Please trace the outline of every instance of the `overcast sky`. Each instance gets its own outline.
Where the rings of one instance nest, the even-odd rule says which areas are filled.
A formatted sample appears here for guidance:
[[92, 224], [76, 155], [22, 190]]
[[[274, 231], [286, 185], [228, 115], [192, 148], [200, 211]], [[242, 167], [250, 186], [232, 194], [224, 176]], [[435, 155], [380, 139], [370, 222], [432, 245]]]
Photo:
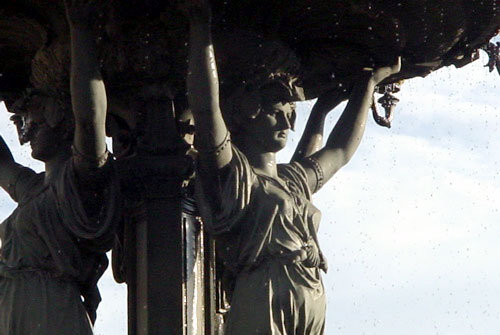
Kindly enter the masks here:
[[[398, 95], [400, 99], [391, 129], [381, 128], [370, 117], [364, 139], [353, 160], [330, 181], [315, 197], [315, 205], [322, 210], [323, 218], [320, 235], [323, 250], [329, 261], [329, 273], [323, 277], [328, 297], [327, 334], [410, 335], [444, 334], [455, 335], [497, 335], [500, 331], [500, 153], [500, 77], [496, 71], [491, 73], [485, 68], [486, 58], [483, 53], [481, 60], [457, 70], [453, 68], [442, 69], [423, 79], [419, 78], [406, 81]], [[126, 335], [126, 287], [114, 283], [108, 270], [100, 284], [103, 300], [100, 307], [95, 331], [97, 335]], [[8, 124], [8, 114], [0, 107], [0, 131], [13, 150], [17, 160], [24, 164], [33, 163], [29, 155], [29, 147], [19, 148], [14, 128]], [[300, 106], [298, 130], [291, 138], [290, 148], [281, 153], [281, 160], [286, 161], [291, 154], [312, 104], [306, 102]], [[16, 205], [4, 194], [0, 194], [0, 218], [5, 218]], [[331, 128], [342, 110], [342, 106], [331, 113], [329, 124]], [[35, 169], [42, 170], [42, 164], [36, 164]]]

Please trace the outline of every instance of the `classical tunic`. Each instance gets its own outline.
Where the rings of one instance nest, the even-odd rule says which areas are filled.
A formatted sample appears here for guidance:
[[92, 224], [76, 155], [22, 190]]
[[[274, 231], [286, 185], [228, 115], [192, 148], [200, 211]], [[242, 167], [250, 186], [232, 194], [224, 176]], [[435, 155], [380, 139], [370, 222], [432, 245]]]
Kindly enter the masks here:
[[[323, 335], [326, 305], [323, 285], [320, 274], [320, 268], [326, 269], [326, 265], [318, 246], [317, 233], [321, 213], [311, 204], [311, 194], [308, 184], [307, 175], [301, 164], [293, 163], [278, 166], [278, 179], [261, 175], [255, 172], [244, 155], [233, 145], [233, 159], [217, 176], [205, 175], [202, 170], [199, 174], [198, 195], [201, 214], [208, 229], [215, 236], [218, 255], [223, 261], [225, 268], [234, 276], [231, 304], [226, 327], [226, 335]], [[321, 262], [315, 264], [309, 259], [302, 261], [293, 261], [293, 256], [302, 250], [311, 250]], [[213, 201], [213, 191], [207, 192], [208, 188], [217, 189], [220, 196], [219, 201]]]
[[116, 182], [112, 167], [103, 168], [105, 182], [101, 188], [103, 203], [99, 212], [91, 217], [87, 216], [79, 191], [72, 160], [68, 159], [60, 173], [48, 184], [44, 183], [44, 174], [38, 174], [27, 168], [22, 171], [8, 193], [18, 202], [18, 207], [0, 226], [1, 251], [0, 256], [0, 334], [13, 335], [92, 335], [92, 323], [100, 297], [96, 284], [109, 263], [104, 253], [112, 247], [114, 222], [117, 215], [116, 207], [118, 203]]

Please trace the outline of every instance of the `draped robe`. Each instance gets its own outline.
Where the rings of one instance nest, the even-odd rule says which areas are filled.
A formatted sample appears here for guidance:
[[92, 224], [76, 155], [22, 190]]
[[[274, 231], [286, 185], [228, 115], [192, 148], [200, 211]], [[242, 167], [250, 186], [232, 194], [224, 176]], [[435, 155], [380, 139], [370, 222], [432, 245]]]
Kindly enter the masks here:
[[80, 194], [72, 160], [68, 159], [60, 173], [47, 184], [43, 173], [38, 174], [27, 168], [23, 169], [9, 191], [12, 198], [18, 202], [18, 206], [10, 216], [0, 225], [1, 250], [0, 255], [0, 334], [13, 335], [90, 335], [97, 307], [101, 299], [97, 287], [97, 281], [102, 275], [108, 264], [105, 252], [111, 248], [114, 235], [114, 223], [117, 218], [118, 191], [111, 160], [102, 168], [101, 207], [96, 214], [89, 218], [84, 207], [84, 200]]
[[[218, 176], [210, 176], [199, 168], [197, 193], [201, 215], [208, 230], [215, 238], [217, 246], [217, 252], [224, 264], [225, 269], [233, 275], [233, 288], [225, 335], [321, 335], [324, 331], [326, 304], [320, 269], [326, 270], [326, 264], [318, 245], [317, 234], [321, 214], [319, 210], [312, 205], [306, 172], [300, 163], [278, 165], [278, 179], [261, 175], [255, 172], [244, 155], [233, 145], [233, 157], [228, 166], [224, 167]], [[322, 262], [317, 266], [311, 266], [303, 262], [292, 262], [289, 255], [308, 246], [312, 247]], [[213, 196], [215, 190], [217, 190], [219, 198]]]

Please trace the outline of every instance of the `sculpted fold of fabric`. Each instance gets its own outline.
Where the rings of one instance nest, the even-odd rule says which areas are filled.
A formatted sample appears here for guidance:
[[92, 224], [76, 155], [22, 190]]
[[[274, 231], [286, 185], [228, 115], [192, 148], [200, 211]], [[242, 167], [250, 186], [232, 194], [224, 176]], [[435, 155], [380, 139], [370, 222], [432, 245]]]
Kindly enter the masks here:
[[87, 217], [79, 192], [72, 160], [68, 159], [60, 174], [48, 184], [44, 183], [44, 173], [37, 174], [27, 168], [20, 174], [11, 192], [12, 198], [18, 200], [18, 208], [1, 224], [0, 235], [2, 242], [0, 265], [0, 334], [19, 335], [52, 335], [56, 334], [87, 335], [92, 334], [91, 323], [95, 320], [96, 310], [101, 299], [97, 286], [97, 281], [102, 275], [108, 264], [105, 252], [111, 248], [112, 244], [118, 204], [118, 192], [116, 179], [112, 166], [105, 167], [102, 172], [106, 175], [102, 208], [99, 214], [94, 217]]
[[[326, 308], [324, 290], [320, 275], [320, 268], [325, 264], [316, 236], [321, 213], [311, 203], [311, 193], [308, 186], [307, 175], [300, 163], [292, 163], [278, 166], [279, 180], [256, 173], [242, 153], [234, 145], [232, 162], [222, 170], [217, 183], [222, 195], [220, 207], [216, 207], [213, 201], [204, 197], [206, 187], [214, 187], [214, 178], [200, 172], [198, 180], [198, 195], [201, 213], [210, 232], [215, 236], [219, 255], [234, 279], [231, 306], [225, 335], [267, 334], [278, 335], [323, 334]], [[296, 260], [301, 251], [312, 249], [322, 265], [312, 266], [308, 263], [308, 258]]]

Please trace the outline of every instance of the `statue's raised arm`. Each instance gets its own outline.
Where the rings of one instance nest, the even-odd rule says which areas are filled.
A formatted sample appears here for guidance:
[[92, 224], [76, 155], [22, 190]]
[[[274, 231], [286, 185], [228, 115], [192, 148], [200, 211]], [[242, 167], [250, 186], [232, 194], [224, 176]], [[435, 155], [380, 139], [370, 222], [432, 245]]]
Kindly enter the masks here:
[[73, 151], [75, 166], [80, 174], [88, 173], [88, 170], [102, 167], [106, 161], [105, 125], [107, 104], [105, 87], [102, 78], [99, 66], [94, 36], [91, 31], [91, 14], [96, 10], [95, 5], [92, 1], [80, 0], [65, 0], [66, 12], [70, 28], [71, 44], [71, 96], [75, 125]]
[[15, 164], [13, 156], [8, 146], [5, 142], [2, 136], [0, 136], [0, 183], [1, 187], [6, 188], [8, 185], [10, 177], [7, 173], [9, 168]]
[[308, 157], [320, 150], [323, 146], [323, 136], [325, 121], [328, 114], [332, 110], [345, 99], [345, 92], [333, 92], [327, 91], [318, 98], [312, 109], [304, 131], [295, 151], [291, 161], [297, 161]]
[[194, 117], [196, 130], [196, 147], [200, 154], [200, 161], [208, 169], [218, 169], [224, 167], [231, 160], [232, 154], [227, 144], [230, 140], [230, 135], [222, 115], [219, 99], [219, 86], [217, 68], [211, 33], [211, 13], [208, 0], [186, 0], [183, 7], [188, 17], [190, 24], [189, 55], [189, 66], [187, 79], [188, 95], [188, 101]]
[[325, 146], [313, 154], [306, 157], [296, 157], [300, 160], [307, 162], [306, 166], [309, 177], [309, 185], [314, 192], [318, 191], [332, 176], [352, 158], [362, 139], [365, 129], [368, 112], [372, 104], [374, 91], [376, 86], [387, 77], [400, 71], [401, 67], [401, 58], [398, 58], [393, 65], [378, 68], [370, 72], [363, 73], [361, 77], [355, 84], [351, 92], [348, 103], [340, 118], [329, 136]]
[[2, 136], [0, 136], [0, 185], [13, 199], [17, 201], [17, 193], [16, 188], [21, 186], [21, 182], [17, 182], [20, 178], [22, 174], [27, 174], [31, 175], [35, 173], [32, 170], [21, 165], [15, 162], [14, 158], [8, 146], [4, 140]]

